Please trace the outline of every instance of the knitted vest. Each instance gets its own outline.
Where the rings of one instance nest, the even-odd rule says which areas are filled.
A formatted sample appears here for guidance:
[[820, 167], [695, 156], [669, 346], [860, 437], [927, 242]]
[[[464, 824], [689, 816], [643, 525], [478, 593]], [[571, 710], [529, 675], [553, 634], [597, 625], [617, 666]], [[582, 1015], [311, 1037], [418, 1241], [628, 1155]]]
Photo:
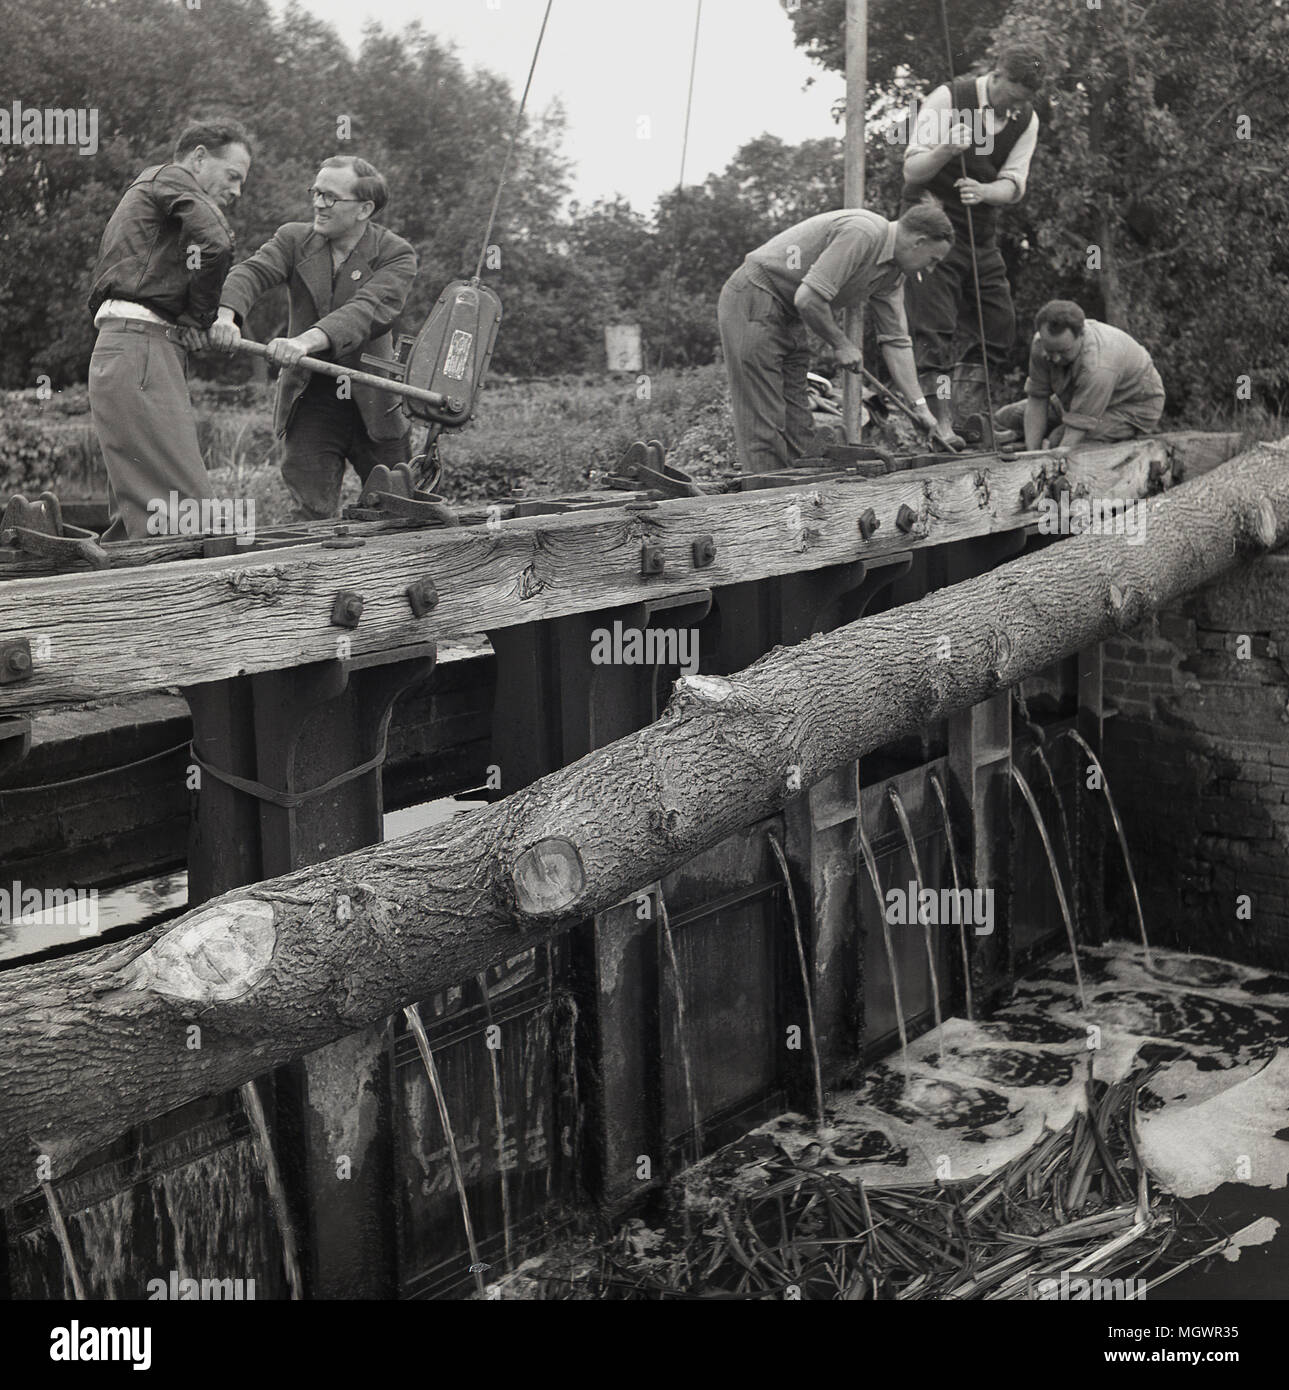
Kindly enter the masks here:
[[[988, 137], [975, 146], [964, 149], [966, 176], [983, 183], [993, 182], [1015, 145], [1028, 126], [1033, 110], [1027, 103], [1020, 112], [1014, 115], [995, 131], [990, 149]], [[967, 229], [966, 211], [954, 183], [963, 176], [962, 160], [955, 153], [928, 182], [905, 182], [902, 192], [901, 213], [913, 205], [928, 191], [940, 200], [957, 233], [965, 240]], [[950, 88], [952, 110], [962, 115], [981, 109], [976, 96], [976, 77], [969, 75], [954, 78]], [[972, 209], [972, 224], [977, 245], [992, 243], [996, 236], [998, 209], [991, 204], [975, 204]], [[973, 120], [973, 132], [978, 127]]]

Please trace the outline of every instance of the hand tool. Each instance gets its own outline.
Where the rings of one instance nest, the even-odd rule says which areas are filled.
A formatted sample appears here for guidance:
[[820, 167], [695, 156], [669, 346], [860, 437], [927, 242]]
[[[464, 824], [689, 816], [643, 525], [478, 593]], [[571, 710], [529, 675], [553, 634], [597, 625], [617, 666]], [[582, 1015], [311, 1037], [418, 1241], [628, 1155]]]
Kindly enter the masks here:
[[[388, 378], [309, 356], [304, 356], [295, 364], [316, 373], [365, 385], [405, 398], [425, 408], [455, 414], [467, 409], [464, 398], [447, 396], [440, 392], [426, 390], [400, 380]], [[235, 344], [235, 350], [266, 359], [269, 351], [265, 345], [243, 338]]]
[[928, 426], [904, 400], [860, 364], [856, 363], [845, 368], [859, 374], [893, 404], [926, 434], [931, 443], [933, 451], [953, 453], [957, 452], [954, 447]]

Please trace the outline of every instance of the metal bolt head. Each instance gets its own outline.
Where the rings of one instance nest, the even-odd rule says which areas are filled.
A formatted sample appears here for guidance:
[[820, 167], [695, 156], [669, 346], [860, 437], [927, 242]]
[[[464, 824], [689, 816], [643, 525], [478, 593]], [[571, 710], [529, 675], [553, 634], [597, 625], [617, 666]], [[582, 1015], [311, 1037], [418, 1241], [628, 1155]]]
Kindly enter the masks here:
[[641, 572], [645, 575], [660, 575], [664, 573], [665, 563], [665, 556], [661, 545], [656, 542], [646, 541], [642, 543], [641, 558]]
[[331, 616], [332, 625], [355, 629], [358, 625], [364, 609], [364, 601], [361, 595], [348, 591], [342, 591], [334, 598]]
[[711, 535], [703, 535], [694, 539], [692, 546], [693, 564], [695, 568], [704, 568], [710, 566], [714, 561], [716, 554], [716, 547], [714, 539]]
[[857, 523], [862, 539], [867, 542], [880, 526], [880, 521], [877, 516], [874, 509], [869, 507], [858, 518]]
[[918, 515], [908, 504], [901, 504], [896, 517], [896, 526], [902, 533], [909, 533], [917, 523]]
[[1038, 494], [1038, 487], [1035, 482], [1031, 481], [1023, 485], [1020, 490], [1020, 504], [1023, 509], [1027, 510], [1035, 504]]
[[414, 616], [418, 618], [423, 617], [436, 607], [439, 601], [439, 594], [432, 580], [424, 579], [409, 585], [405, 591]]
[[0, 643], [0, 684], [11, 684], [28, 680], [32, 672], [32, 660], [28, 638], [22, 638]]

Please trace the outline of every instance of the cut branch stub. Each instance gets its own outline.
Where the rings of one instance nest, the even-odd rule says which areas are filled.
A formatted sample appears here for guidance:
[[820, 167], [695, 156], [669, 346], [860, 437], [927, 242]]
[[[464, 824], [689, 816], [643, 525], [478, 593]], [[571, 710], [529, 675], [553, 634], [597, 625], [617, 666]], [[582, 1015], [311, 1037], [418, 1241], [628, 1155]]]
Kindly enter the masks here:
[[126, 971], [126, 986], [194, 1002], [230, 1001], [248, 994], [266, 972], [276, 944], [275, 911], [270, 903], [256, 899], [245, 899], [212, 907], [163, 936], [154, 946], [131, 963]]
[[523, 852], [515, 863], [512, 875], [520, 911], [529, 916], [563, 915], [583, 892], [586, 880], [580, 853], [572, 843], [564, 837], [551, 837], [540, 841]]

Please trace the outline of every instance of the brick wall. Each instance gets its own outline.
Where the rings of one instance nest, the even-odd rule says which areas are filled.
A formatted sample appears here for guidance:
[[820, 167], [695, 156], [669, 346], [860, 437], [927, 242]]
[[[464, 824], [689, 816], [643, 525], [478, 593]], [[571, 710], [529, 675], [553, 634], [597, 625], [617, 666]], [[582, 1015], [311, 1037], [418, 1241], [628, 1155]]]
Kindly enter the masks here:
[[[1104, 645], [1105, 765], [1126, 829], [1152, 940], [1289, 970], [1289, 556], [1267, 556], [1161, 612], [1138, 629]], [[1108, 898], [1120, 932], [1137, 931], [1125, 880], [1112, 847], [1106, 855]]]

